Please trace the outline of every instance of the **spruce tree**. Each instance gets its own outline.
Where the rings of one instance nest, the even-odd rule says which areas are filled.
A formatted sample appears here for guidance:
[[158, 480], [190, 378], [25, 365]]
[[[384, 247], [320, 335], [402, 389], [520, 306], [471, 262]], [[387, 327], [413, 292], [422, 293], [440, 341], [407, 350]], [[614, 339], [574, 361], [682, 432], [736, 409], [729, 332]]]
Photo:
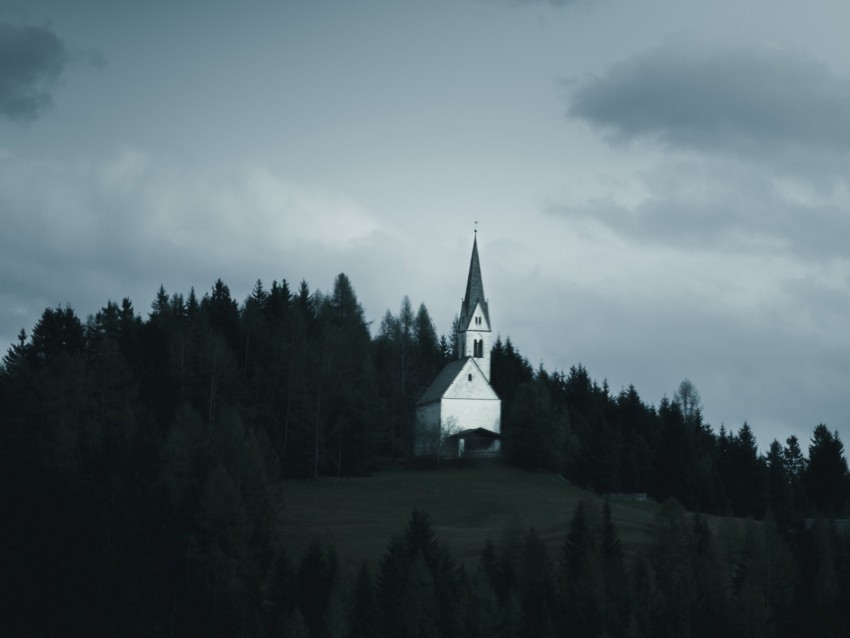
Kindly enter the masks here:
[[804, 481], [810, 501], [819, 510], [829, 516], [839, 516], [844, 512], [848, 493], [848, 471], [847, 462], [844, 456], [844, 447], [836, 430], [833, 434], [824, 424], [819, 424], [814, 431], [809, 448], [809, 462], [804, 477]]
[[376, 638], [380, 635], [378, 631], [378, 616], [376, 606], [374, 585], [367, 564], [363, 562], [358, 571], [354, 587], [353, 603], [349, 617], [349, 629], [348, 638]]

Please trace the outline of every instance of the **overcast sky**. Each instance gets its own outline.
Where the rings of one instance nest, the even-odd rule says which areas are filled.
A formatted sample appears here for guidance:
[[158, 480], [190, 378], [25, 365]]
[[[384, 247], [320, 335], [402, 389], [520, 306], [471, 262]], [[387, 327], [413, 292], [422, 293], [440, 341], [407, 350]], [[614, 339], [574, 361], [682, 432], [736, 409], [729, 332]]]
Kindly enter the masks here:
[[377, 325], [387, 308], [396, 312], [404, 294], [427, 305], [440, 333], [447, 332], [462, 297], [476, 219], [485, 289], [495, 329], [533, 362], [555, 371], [580, 363], [616, 392], [632, 383], [646, 402], [656, 404], [687, 376], [701, 393], [706, 420], [735, 431], [747, 420], [763, 453], [772, 439], [798, 435], [805, 449], [819, 421], [850, 439], [850, 37], [850, 2], [841, 1], [554, 0], [292, 1], [31, 0], [0, 4], [0, 348], [5, 350], [22, 327], [29, 332], [45, 307], [69, 303], [82, 318], [128, 295], [145, 318], [160, 283], [170, 292], [207, 291], [220, 276], [241, 301], [256, 280], [284, 279], [328, 291], [339, 271], [349, 275], [369, 320]]

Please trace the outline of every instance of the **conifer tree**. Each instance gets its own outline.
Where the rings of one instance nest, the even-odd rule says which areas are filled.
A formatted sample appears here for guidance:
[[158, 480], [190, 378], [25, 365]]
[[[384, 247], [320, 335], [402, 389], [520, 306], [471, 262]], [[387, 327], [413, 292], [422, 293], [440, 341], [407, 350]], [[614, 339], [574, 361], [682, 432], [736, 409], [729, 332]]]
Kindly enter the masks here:
[[303, 615], [305, 624], [311, 638], [324, 637], [326, 630], [326, 613], [334, 584], [334, 575], [325, 553], [319, 541], [314, 539], [308, 546], [298, 568], [298, 607]]
[[21, 329], [17, 337], [17, 343], [12, 344], [3, 358], [3, 364], [1, 373], [11, 377], [21, 373], [25, 364], [27, 347], [27, 338], [25, 330]]
[[410, 564], [406, 586], [400, 602], [400, 616], [402, 620], [402, 635], [406, 638], [437, 638], [441, 635], [438, 628], [439, 614], [436, 603], [436, 594], [435, 585], [431, 571], [427, 567], [425, 560], [420, 552], [416, 552]]
[[404, 538], [408, 558], [412, 558], [416, 553], [420, 553], [427, 566], [433, 571], [437, 556], [437, 543], [428, 513], [415, 507], [406, 526]]
[[553, 584], [550, 560], [545, 546], [533, 528], [526, 533], [521, 561], [519, 577], [519, 599], [522, 612], [521, 635], [531, 638], [549, 636], [554, 636], [554, 627], [552, 615], [553, 595]]
[[775, 438], [771, 443], [765, 458], [765, 463], [767, 467], [767, 506], [775, 517], [786, 522], [790, 520], [791, 516], [790, 508], [791, 504], [790, 490], [791, 478], [788, 474], [782, 446]]
[[378, 631], [378, 619], [375, 601], [375, 592], [373, 582], [367, 565], [364, 561], [358, 571], [354, 587], [354, 600], [349, 619], [349, 629], [348, 638], [376, 638], [380, 635]]
[[600, 554], [601, 570], [603, 583], [601, 616], [603, 625], [603, 634], [610, 637], [625, 636], [628, 625], [629, 606], [628, 589], [628, 584], [623, 552], [613, 519], [610, 504], [606, 498], [603, 507], [601, 525]]
[[297, 571], [289, 559], [285, 548], [280, 548], [275, 554], [268, 571], [263, 609], [264, 623], [270, 635], [276, 635], [276, 629], [284, 626], [286, 620], [296, 607], [298, 586]]
[[692, 636], [704, 636], [708, 638], [712, 636], [724, 635], [731, 630], [728, 571], [717, 550], [713, 535], [704, 517], [696, 513], [693, 518], [691, 549], [689, 559], [690, 578], [689, 583], [690, 590], [688, 615], [689, 619], [687, 624]]
[[814, 431], [809, 448], [809, 462], [804, 477], [804, 481], [809, 498], [815, 508], [830, 516], [840, 516], [844, 511], [848, 494], [848, 473], [847, 462], [844, 456], [844, 448], [837, 431], [833, 433], [823, 424], [819, 424]]
[[690, 533], [681, 504], [669, 498], [655, 516], [649, 559], [654, 576], [658, 594], [653, 611], [653, 635], [674, 636], [689, 635], [692, 629], [690, 611], [693, 594], [688, 561], [689, 557]]
[[592, 637], [600, 635], [602, 624], [601, 586], [602, 582], [599, 561], [599, 549], [588, 504], [583, 499], [576, 506], [563, 547], [560, 565], [560, 579], [563, 610], [563, 621], [569, 635]]
[[380, 561], [377, 579], [380, 635], [390, 638], [404, 636], [404, 619], [401, 612], [402, 604], [407, 587], [407, 580], [409, 568], [409, 557], [406, 545], [400, 536], [394, 535], [391, 539], [383, 556]]
[[805, 514], [808, 508], [806, 501], [806, 495], [803, 482], [807, 464], [806, 460], [802, 453], [797, 436], [791, 435], [786, 440], [786, 445], [783, 451], [783, 458], [789, 483], [788, 488], [789, 510], [796, 521]]

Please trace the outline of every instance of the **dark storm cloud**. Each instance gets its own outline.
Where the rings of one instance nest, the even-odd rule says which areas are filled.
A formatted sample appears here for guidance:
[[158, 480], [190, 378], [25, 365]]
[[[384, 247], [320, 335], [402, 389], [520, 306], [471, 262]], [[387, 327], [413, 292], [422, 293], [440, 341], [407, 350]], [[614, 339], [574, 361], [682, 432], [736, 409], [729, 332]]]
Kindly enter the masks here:
[[813, 59], [786, 51], [762, 48], [740, 48], [715, 51], [674, 41], [658, 48], [636, 54], [611, 68], [607, 73], [579, 85], [573, 92], [568, 113], [606, 132], [613, 141], [629, 141], [642, 138], [657, 140], [669, 147], [762, 155], [786, 148], [841, 153], [850, 150], [850, 81], [833, 73], [823, 64]]
[[68, 48], [48, 27], [17, 26], [9, 22], [0, 22], [0, 114], [14, 121], [31, 121], [37, 119], [45, 109], [52, 105], [52, 90], [60, 79], [71, 58]]

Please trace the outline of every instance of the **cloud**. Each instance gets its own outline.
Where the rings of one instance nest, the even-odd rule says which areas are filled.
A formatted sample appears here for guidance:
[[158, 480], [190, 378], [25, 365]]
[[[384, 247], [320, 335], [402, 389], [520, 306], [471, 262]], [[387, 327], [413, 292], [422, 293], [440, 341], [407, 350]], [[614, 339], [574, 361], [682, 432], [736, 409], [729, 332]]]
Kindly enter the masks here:
[[[850, 81], [808, 56], [777, 49], [738, 47], [713, 51], [697, 45], [670, 41], [660, 47], [634, 55], [595, 78], [571, 86], [569, 114], [607, 137], [621, 157], [612, 172], [585, 183], [582, 191], [550, 204], [547, 212], [563, 220], [572, 234], [585, 233], [611, 248], [593, 263], [616, 263], [617, 270], [596, 266], [605, 284], [564, 292], [582, 312], [601, 318], [588, 328], [568, 315], [564, 322], [578, 327], [575, 356], [593, 370], [614, 370], [613, 387], [632, 381], [654, 401], [661, 391], [672, 392], [680, 379], [688, 375], [700, 389], [712, 424], [736, 428], [747, 418], [759, 431], [762, 450], [769, 442], [768, 432], [804, 436], [819, 419], [841, 429], [850, 341], [840, 327], [850, 309], [850, 265], [845, 240], [850, 231]], [[640, 352], [646, 343], [659, 344], [650, 367]]]
[[743, 47], [712, 51], [708, 47], [672, 40], [660, 47], [636, 54], [614, 66], [604, 74], [577, 85], [572, 93], [568, 113], [607, 133], [611, 141], [620, 142], [647, 139], [659, 142], [668, 148], [764, 156], [781, 151], [805, 150], [838, 154], [850, 152], [850, 79], [835, 74], [822, 63], [805, 55], [773, 48]]
[[[650, 245], [710, 252], [720, 256], [735, 253], [786, 254], [808, 263], [847, 258], [842, 239], [850, 234], [850, 159], [850, 82], [811, 58], [779, 49], [729, 47], [715, 51], [696, 44], [671, 41], [660, 47], [634, 55], [597, 77], [575, 87], [568, 113], [603, 132], [643, 165], [638, 173], [600, 179], [594, 193], [582, 201], [551, 205], [550, 213], [600, 224], [623, 238]], [[660, 144], [662, 154], [650, 152]]]
[[0, 22], [0, 114], [14, 121], [24, 122], [36, 120], [53, 103], [52, 91], [60, 79], [71, 57], [66, 46], [53, 31], [46, 27], [17, 26], [9, 22]]
[[[819, 419], [838, 427], [845, 427], [845, 389], [850, 380], [850, 339], [840, 327], [850, 309], [850, 268], [847, 263], [802, 265], [791, 256], [738, 253], [722, 256], [688, 247], [666, 248], [608, 239], [599, 232], [580, 241], [587, 246], [558, 272], [544, 268], [540, 273], [493, 273], [510, 280], [509, 293], [493, 297], [512, 302], [499, 308], [499, 325], [512, 324], [511, 340], [536, 364], [541, 360], [528, 350], [528, 344], [543, 345], [542, 360], [549, 367], [553, 361], [582, 362], [596, 379], [607, 378], [615, 392], [633, 382], [644, 399], [656, 404], [664, 394], [670, 397], [683, 377], [690, 377], [702, 393], [709, 420], [716, 429], [722, 423], [737, 429], [746, 418], [757, 430], [762, 450], [770, 441], [769, 431], [783, 438], [793, 432], [806, 436]], [[528, 308], [534, 308], [534, 322], [528, 321]], [[574, 253], [573, 243], [563, 253]]]
[[345, 270], [356, 284], [367, 275], [387, 268], [375, 244], [392, 243], [385, 228], [357, 201], [343, 194], [301, 187], [260, 166], [240, 166], [216, 173], [130, 149], [101, 160], [50, 161], [29, 159], [0, 151], [0, 210], [4, 211], [0, 245], [0, 338], [9, 343], [22, 327], [29, 330], [44, 307], [70, 303], [84, 317], [112, 300], [130, 296], [142, 313], [161, 282], [169, 292], [186, 292], [194, 284], [201, 292], [220, 276], [240, 298], [260, 276], [268, 285], [272, 279], [308, 280], [312, 287], [328, 286], [339, 270]]
[[647, 244], [711, 252], [719, 255], [732, 253], [791, 254], [804, 261], [821, 261], [846, 257], [846, 237], [850, 235], [850, 217], [846, 212], [850, 204], [850, 182], [845, 179], [812, 183], [808, 176], [779, 174], [756, 164], [712, 157], [698, 157], [678, 160], [669, 158], [635, 176], [637, 187], [627, 183], [622, 189], [641, 192], [638, 196], [618, 197], [617, 184], [603, 179], [597, 195], [580, 202], [552, 204], [548, 209], [551, 214], [567, 218], [589, 221], [603, 225], [621, 237]]

